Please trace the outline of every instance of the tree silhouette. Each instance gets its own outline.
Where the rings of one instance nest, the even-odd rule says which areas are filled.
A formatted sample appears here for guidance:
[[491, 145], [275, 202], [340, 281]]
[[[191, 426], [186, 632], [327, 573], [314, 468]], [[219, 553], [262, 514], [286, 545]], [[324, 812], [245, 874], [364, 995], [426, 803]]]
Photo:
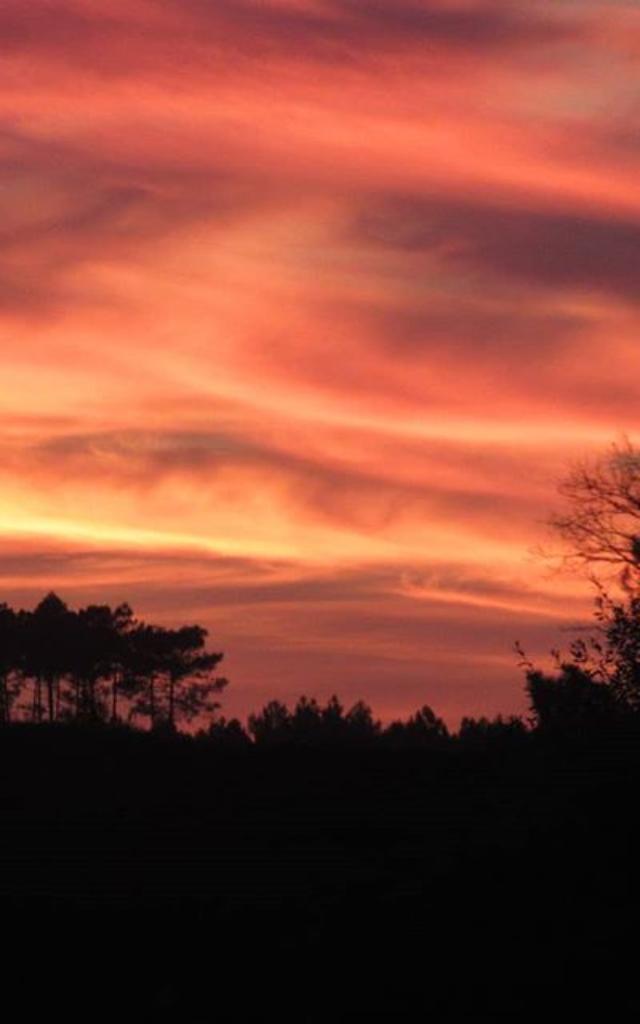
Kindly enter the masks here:
[[140, 624], [130, 631], [129, 684], [132, 691], [136, 691], [131, 714], [148, 717], [152, 729], [163, 727], [173, 731], [179, 721], [190, 722], [199, 715], [210, 715], [220, 706], [214, 697], [226, 687], [227, 679], [215, 676], [215, 670], [224, 656], [220, 653], [206, 652], [205, 645], [207, 631], [199, 626], [185, 626], [175, 630], [144, 624]]
[[19, 691], [19, 685], [16, 681], [15, 674], [19, 666], [19, 619], [15, 612], [5, 604], [0, 604], [0, 723], [6, 723], [10, 721], [14, 701]]
[[445, 724], [428, 705], [425, 705], [405, 722], [396, 720], [390, 723], [383, 734], [388, 745], [396, 747], [442, 749], [447, 743], [449, 739], [449, 734]]
[[223, 715], [218, 718], [214, 718], [206, 730], [200, 730], [198, 734], [199, 740], [208, 742], [225, 751], [245, 751], [252, 746], [251, 740], [238, 718], [227, 720]]
[[323, 735], [326, 736], [329, 742], [337, 742], [342, 740], [344, 736], [344, 709], [337, 696], [333, 695], [321, 711]]
[[[558, 486], [565, 503], [564, 509], [548, 520], [565, 545], [564, 563], [587, 571], [596, 588], [595, 609], [596, 627], [592, 635], [574, 640], [565, 658], [553, 651], [558, 668], [555, 675], [538, 670], [516, 645], [526, 672], [526, 686], [535, 723], [542, 729], [557, 728], [560, 722], [582, 728], [586, 722], [602, 721], [640, 710], [640, 453], [628, 439], [613, 445], [607, 454], [596, 459], [577, 462]], [[613, 579], [621, 586], [623, 600], [613, 599], [604, 585]]]
[[381, 735], [381, 724], [374, 719], [371, 709], [362, 701], [357, 702], [346, 714], [337, 697], [333, 696], [323, 708], [315, 699], [302, 696], [291, 713], [285, 704], [276, 700], [271, 701], [258, 713], [250, 714], [248, 721], [249, 732], [258, 746], [279, 746], [287, 744], [302, 747], [308, 747], [345, 745], [356, 746], [372, 742]]
[[544, 731], [570, 731], [576, 734], [587, 729], [591, 731], [602, 726], [606, 720], [611, 720], [616, 711], [616, 701], [612, 690], [603, 683], [596, 680], [581, 666], [565, 662], [556, 676], [535, 670], [527, 673], [526, 688], [537, 728]]
[[23, 636], [26, 640], [23, 661], [23, 672], [33, 680], [33, 692], [32, 715], [34, 721], [41, 721], [44, 715], [43, 686], [46, 691], [46, 707], [48, 720], [52, 723], [59, 715], [63, 698], [62, 689], [63, 680], [74, 670], [73, 643], [75, 630], [74, 615], [56, 594], [50, 592], [37, 606], [32, 613], [27, 613], [23, 623]]
[[614, 695], [619, 706], [634, 712], [640, 712], [640, 593], [629, 594], [624, 601], [615, 601], [602, 589], [596, 599], [596, 615], [599, 625], [599, 633], [587, 642], [573, 644], [574, 660], [587, 668], [592, 676], [607, 684]]
[[248, 720], [248, 729], [257, 744], [268, 746], [280, 745], [291, 740], [292, 732], [292, 720], [288, 709], [285, 704], [277, 700], [271, 700], [260, 712], [250, 714]]
[[350, 741], [359, 744], [372, 742], [380, 735], [382, 727], [380, 722], [374, 719], [371, 708], [364, 701], [358, 701], [346, 714], [345, 719], [346, 733]]
[[181, 724], [214, 713], [220, 705], [215, 698], [228, 683], [214, 673], [224, 655], [206, 650], [207, 631], [197, 624], [168, 629], [137, 621], [130, 606], [89, 605], [73, 612], [56, 594], [50, 593], [31, 611], [16, 612], [5, 604], [0, 605], [0, 723], [10, 722], [14, 706], [20, 716], [35, 722], [73, 719], [80, 722], [119, 722], [123, 702], [129, 716], [146, 716], [152, 728], [162, 725], [173, 731]]
[[129, 719], [139, 716], [148, 718], [151, 729], [155, 728], [157, 721], [157, 681], [162, 669], [162, 655], [161, 628], [139, 622], [132, 632], [128, 660], [128, 689], [131, 699]]
[[325, 737], [325, 723], [321, 709], [317, 701], [303, 696], [298, 700], [290, 720], [290, 730], [292, 737], [298, 743], [309, 746], [315, 746], [322, 742]]
[[110, 715], [111, 721], [115, 723], [119, 721], [119, 711], [118, 700], [121, 693], [126, 696], [130, 693], [131, 666], [133, 638], [137, 624], [131, 607], [126, 603], [122, 603], [111, 612], [110, 635], [107, 652], [107, 659], [111, 683]]
[[125, 653], [124, 641], [132, 625], [133, 615], [128, 605], [122, 605], [113, 610], [107, 605], [91, 605], [80, 610], [75, 617], [73, 638], [72, 671], [75, 717], [88, 721], [107, 718], [106, 691], [100, 684], [111, 682], [111, 717], [115, 720], [117, 713], [118, 675], [122, 670]]
[[542, 672], [528, 660], [520, 646], [516, 645], [526, 676], [526, 687], [535, 723], [541, 728], [557, 727], [560, 722], [583, 726], [587, 721], [593, 724], [597, 718], [602, 723], [640, 712], [640, 594], [628, 593], [625, 600], [613, 600], [602, 585], [598, 585], [595, 607], [596, 630], [586, 636], [580, 636], [570, 644], [568, 654], [563, 656], [557, 651], [552, 651], [557, 667], [556, 674]]
[[564, 542], [566, 552], [565, 560], [568, 564], [584, 568], [593, 576], [602, 570], [607, 575], [614, 574], [625, 588], [637, 588], [640, 584], [640, 453], [627, 438], [622, 443], [614, 444], [606, 455], [595, 460], [576, 462], [566, 477], [559, 483], [559, 492], [564, 500], [564, 509], [553, 515], [548, 522]]
[[166, 721], [172, 731], [180, 720], [190, 722], [200, 714], [212, 714], [220, 705], [213, 697], [226, 687], [227, 679], [215, 676], [215, 671], [223, 657], [222, 653], [206, 652], [205, 647], [207, 631], [199, 626], [193, 625], [163, 631], [164, 654], [163, 658], [166, 695]]
[[[516, 716], [503, 717], [499, 715], [495, 719], [462, 717], [457, 739], [460, 746], [466, 749], [476, 751], [485, 751], [492, 749], [507, 750], [521, 746], [530, 737], [530, 732], [525, 723], [520, 717]], [[536, 701], [538, 697], [538, 691], [536, 691]]]

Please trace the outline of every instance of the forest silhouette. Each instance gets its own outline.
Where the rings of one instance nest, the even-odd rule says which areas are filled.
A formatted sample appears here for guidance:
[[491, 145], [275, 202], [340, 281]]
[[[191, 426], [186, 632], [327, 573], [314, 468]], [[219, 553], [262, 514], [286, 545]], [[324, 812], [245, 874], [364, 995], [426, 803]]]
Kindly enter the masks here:
[[638, 1008], [634, 943], [625, 938], [637, 912], [638, 788], [640, 781], [640, 714], [632, 669], [640, 635], [637, 604], [599, 607], [606, 619], [592, 649], [583, 638], [552, 674], [523, 663], [529, 706], [527, 717], [465, 719], [454, 733], [427, 705], [403, 720], [381, 724], [363, 701], [346, 710], [335, 696], [324, 704], [304, 696], [291, 708], [274, 699], [243, 723], [225, 718], [217, 705], [226, 682], [216, 675], [222, 655], [207, 651], [205, 630], [193, 625], [170, 630], [138, 622], [128, 607], [89, 606], [74, 612], [50, 594], [32, 612], [0, 610], [3, 724], [0, 728], [0, 904], [10, 945], [5, 961], [4, 992], [27, 1017], [60, 1009], [69, 1018], [181, 1021], [304, 1021], [491, 1019], [557, 1011], [565, 1014], [631, 1012]]

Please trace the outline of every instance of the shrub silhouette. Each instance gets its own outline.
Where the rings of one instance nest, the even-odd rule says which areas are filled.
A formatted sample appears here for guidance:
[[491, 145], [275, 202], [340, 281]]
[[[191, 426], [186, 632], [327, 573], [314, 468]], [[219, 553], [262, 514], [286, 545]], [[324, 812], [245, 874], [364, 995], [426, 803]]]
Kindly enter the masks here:
[[613, 600], [602, 586], [598, 585], [595, 607], [596, 632], [586, 637], [580, 636], [570, 645], [568, 654], [564, 657], [557, 651], [552, 652], [557, 665], [556, 673], [543, 672], [530, 662], [520, 647], [516, 645], [525, 671], [526, 689], [535, 726], [540, 729], [591, 730], [634, 718], [640, 710], [640, 595], [630, 593], [624, 600]]
[[526, 687], [536, 727], [541, 730], [568, 730], [578, 733], [587, 729], [592, 730], [615, 716], [618, 706], [611, 688], [593, 679], [590, 674], [578, 665], [565, 663], [556, 675], [546, 674], [537, 670], [529, 671], [526, 678]]

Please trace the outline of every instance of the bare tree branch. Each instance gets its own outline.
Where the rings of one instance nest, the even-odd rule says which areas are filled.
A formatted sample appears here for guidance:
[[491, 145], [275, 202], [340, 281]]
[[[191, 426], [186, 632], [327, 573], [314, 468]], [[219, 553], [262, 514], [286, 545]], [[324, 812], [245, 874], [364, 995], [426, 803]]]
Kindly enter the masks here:
[[606, 454], [594, 460], [576, 463], [557, 489], [564, 502], [564, 508], [550, 517], [548, 524], [563, 542], [561, 561], [568, 567], [585, 569], [595, 578], [595, 566], [611, 567], [608, 578], [614, 577], [625, 590], [640, 588], [640, 453], [626, 437], [621, 442], [613, 444]]

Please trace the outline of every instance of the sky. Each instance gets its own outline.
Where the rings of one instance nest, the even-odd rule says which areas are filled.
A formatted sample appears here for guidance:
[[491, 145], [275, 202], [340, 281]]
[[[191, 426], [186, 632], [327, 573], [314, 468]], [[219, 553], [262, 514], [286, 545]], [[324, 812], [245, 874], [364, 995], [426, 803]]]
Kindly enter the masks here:
[[640, 5], [613, 0], [109, 0], [4, 0], [0, 7], [0, 599], [29, 608], [51, 588], [72, 604], [128, 600], [140, 616], [161, 623], [199, 622], [210, 629], [212, 649], [225, 651], [226, 714], [244, 714], [273, 696], [290, 702], [302, 693], [366, 700], [386, 719], [429, 703], [452, 723], [464, 715], [521, 712], [524, 691], [512, 644], [519, 639], [533, 658], [569, 641], [570, 626], [588, 617], [591, 597], [584, 581], [556, 573], [537, 554], [567, 466], [640, 429], [640, 189]]

